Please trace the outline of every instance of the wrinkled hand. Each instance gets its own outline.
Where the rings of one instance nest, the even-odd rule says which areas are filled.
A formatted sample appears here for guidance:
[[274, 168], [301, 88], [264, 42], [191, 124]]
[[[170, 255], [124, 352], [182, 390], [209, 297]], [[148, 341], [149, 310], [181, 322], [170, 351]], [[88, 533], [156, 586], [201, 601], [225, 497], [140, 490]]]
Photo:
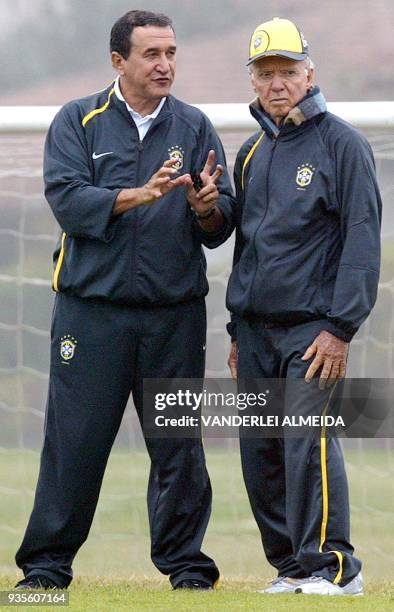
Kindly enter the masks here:
[[233, 380], [237, 380], [237, 342], [235, 341], [233, 342], [232, 342], [229, 356], [227, 364], [228, 364], [231, 374]]
[[190, 175], [183, 175], [171, 180], [171, 177], [177, 174], [177, 170], [173, 167], [178, 161], [170, 159], [165, 161], [163, 165], [149, 180], [142, 188], [143, 204], [151, 204], [179, 186], [187, 185], [190, 178]]
[[198, 214], [204, 215], [216, 204], [219, 197], [219, 192], [216, 184], [223, 172], [223, 168], [221, 165], [217, 165], [215, 170], [213, 173], [213, 169], [215, 165], [216, 157], [214, 150], [210, 150], [203, 170], [200, 174], [200, 176], [203, 186], [201, 190], [197, 192], [194, 188], [192, 179], [189, 174], [187, 181], [187, 198], [190, 205]]
[[309, 383], [319, 368], [322, 368], [319, 383], [319, 388], [323, 389], [330, 386], [338, 379], [345, 377], [349, 344], [327, 331], [322, 331], [308, 348], [302, 358], [305, 362], [315, 356], [306, 373], [305, 377], [305, 381]]

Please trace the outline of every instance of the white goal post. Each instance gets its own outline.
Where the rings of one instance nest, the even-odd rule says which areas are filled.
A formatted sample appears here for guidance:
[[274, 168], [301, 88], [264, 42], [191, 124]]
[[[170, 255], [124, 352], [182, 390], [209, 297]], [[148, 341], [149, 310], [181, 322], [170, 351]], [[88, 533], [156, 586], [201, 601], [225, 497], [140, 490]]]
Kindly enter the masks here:
[[[377, 101], [373, 102], [336, 102], [328, 103], [328, 110], [360, 129], [373, 130], [394, 130], [394, 101]], [[54, 116], [60, 107], [54, 106], [2, 106], [0, 110], [0, 133], [23, 133], [42, 132], [47, 130]], [[194, 104], [208, 116], [217, 130], [227, 132], [256, 131], [256, 122], [250, 115], [247, 104], [237, 103], [230, 103], [226, 104]]]

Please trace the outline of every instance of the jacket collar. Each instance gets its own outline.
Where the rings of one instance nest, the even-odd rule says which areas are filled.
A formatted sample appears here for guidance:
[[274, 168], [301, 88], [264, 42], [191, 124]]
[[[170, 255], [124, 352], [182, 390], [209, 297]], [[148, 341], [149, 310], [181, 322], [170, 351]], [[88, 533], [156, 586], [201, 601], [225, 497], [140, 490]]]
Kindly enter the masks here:
[[115, 79], [114, 86], [114, 92], [117, 98], [121, 101], [125, 103], [127, 109], [131, 115], [134, 120], [138, 119], [145, 120], [152, 119], [152, 120], [156, 118], [160, 112], [166, 100], [166, 97], [163, 97], [157, 106], [152, 113], [148, 114], [143, 117], [128, 104], [123, 95], [121, 91], [119, 82], [120, 78], [119, 76]]
[[262, 108], [258, 98], [254, 99], [249, 106], [251, 114], [258, 122], [264, 131], [268, 132], [272, 137], [277, 138], [281, 132], [293, 131], [294, 127], [298, 127], [307, 121], [314, 118], [323, 113], [327, 110], [325, 98], [318, 87], [314, 87], [312, 91], [307, 94], [288, 114], [279, 128], [269, 115]]
[[[173, 96], [168, 95], [165, 100], [165, 101], [158, 114], [153, 121], [152, 125], [156, 125], [165, 119], [174, 112], [174, 105]], [[112, 95], [111, 101], [118, 110], [130, 121], [131, 116], [129, 111], [124, 100], [119, 99], [116, 95]], [[111, 87], [115, 87], [115, 81], [111, 86]]]

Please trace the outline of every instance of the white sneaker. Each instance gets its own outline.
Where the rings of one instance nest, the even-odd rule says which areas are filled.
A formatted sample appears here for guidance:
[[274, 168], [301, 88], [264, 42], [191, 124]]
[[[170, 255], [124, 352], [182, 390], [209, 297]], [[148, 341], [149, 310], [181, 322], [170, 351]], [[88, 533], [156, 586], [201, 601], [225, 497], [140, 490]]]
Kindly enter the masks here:
[[361, 572], [349, 583], [343, 587], [336, 585], [322, 577], [317, 576], [313, 576], [302, 581], [302, 584], [296, 587], [295, 592], [297, 594], [304, 593], [302, 594], [321, 595], [345, 595], [360, 596], [364, 594], [363, 589], [363, 580]]
[[294, 593], [297, 587], [303, 583], [305, 579], [298, 579], [284, 576], [280, 576], [271, 582], [271, 586], [265, 589], [259, 590], [256, 592], [264, 594], [291, 593]]
[[359, 572], [352, 581], [343, 587], [342, 588], [343, 594], [346, 595], [364, 595], [363, 587], [364, 585], [363, 578], [361, 572]]

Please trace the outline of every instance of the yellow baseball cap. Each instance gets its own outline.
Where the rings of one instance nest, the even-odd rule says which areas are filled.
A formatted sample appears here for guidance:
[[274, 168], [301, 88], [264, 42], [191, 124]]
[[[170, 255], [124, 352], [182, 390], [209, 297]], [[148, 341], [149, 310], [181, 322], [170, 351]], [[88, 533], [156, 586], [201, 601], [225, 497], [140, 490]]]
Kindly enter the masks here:
[[249, 58], [248, 65], [263, 57], [272, 56], [280, 56], [289, 58], [295, 60], [305, 60], [308, 56], [308, 45], [302, 33], [294, 23], [289, 20], [275, 17], [270, 21], [260, 24], [253, 33], [250, 42]]

